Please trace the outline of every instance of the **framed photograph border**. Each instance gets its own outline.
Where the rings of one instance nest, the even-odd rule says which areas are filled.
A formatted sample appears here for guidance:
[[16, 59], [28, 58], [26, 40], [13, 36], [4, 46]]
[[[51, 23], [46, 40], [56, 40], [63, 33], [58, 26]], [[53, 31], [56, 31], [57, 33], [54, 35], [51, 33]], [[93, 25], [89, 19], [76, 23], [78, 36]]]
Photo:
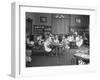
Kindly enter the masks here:
[[[11, 47], [12, 45], [11, 54], [11, 75], [14, 77], [28, 76], [41, 75], [47, 75], [51, 74], [49, 75], [57, 74], [55, 75], [60, 74], [74, 73], [87, 72], [92, 72], [96, 70], [96, 56], [94, 55], [95, 51], [95, 47], [92, 45], [95, 45], [95, 41], [93, 41], [93, 36], [95, 32], [95, 28], [92, 26], [95, 26], [95, 18], [96, 20], [95, 16], [96, 10], [95, 8], [89, 8], [91, 9], [85, 8], [79, 8], [75, 7], [77, 8], [70, 7], [72, 6], [66, 8], [62, 7], [53, 7], [37, 6], [33, 6], [32, 4], [28, 4], [18, 3], [14, 2], [13, 4], [12, 2], [12, 7], [10, 8], [12, 8], [11, 12], [12, 16], [11, 21], [11, 32], [12, 30], [11, 37], [11, 43], [12, 41]], [[70, 66], [65, 65], [63, 66], [44, 67], [40, 67], [26, 68], [25, 65], [25, 35], [25, 12], [34, 12], [35, 11], [36, 12], [50, 13], [54, 12], [52, 13], [57, 13], [58, 11], [58, 13], [71, 14], [81, 14], [88, 15], [86, 14], [90, 15], [90, 27], [91, 25], [90, 30], [90, 57], [91, 63], [88, 65], [84, 65], [76, 66], [78, 65]], [[33, 8], [35, 10], [33, 11]], [[60, 10], [62, 12], [59, 12]], [[37, 10], [38, 9], [40, 10]]]

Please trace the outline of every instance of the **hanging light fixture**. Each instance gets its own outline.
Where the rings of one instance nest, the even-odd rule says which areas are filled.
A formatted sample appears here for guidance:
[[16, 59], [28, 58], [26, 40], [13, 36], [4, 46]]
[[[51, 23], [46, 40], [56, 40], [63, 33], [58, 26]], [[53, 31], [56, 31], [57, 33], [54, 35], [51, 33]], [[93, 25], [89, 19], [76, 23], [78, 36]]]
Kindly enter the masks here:
[[59, 18], [59, 15], [56, 15], [56, 18]]
[[64, 15], [61, 15], [61, 18], [64, 18]]
[[64, 15], [60, 14], [62, 15], [57, 14], [59, 15], [56, 15], [56, 18], [64, 18]]

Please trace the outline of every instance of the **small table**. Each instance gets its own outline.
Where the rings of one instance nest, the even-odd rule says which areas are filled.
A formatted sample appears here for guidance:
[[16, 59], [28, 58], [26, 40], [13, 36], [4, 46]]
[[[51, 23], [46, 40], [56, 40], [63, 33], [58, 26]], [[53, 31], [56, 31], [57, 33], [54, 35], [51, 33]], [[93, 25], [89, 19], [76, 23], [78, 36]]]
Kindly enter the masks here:
[[73, 41], [69, 41], [70, 43], [70, 48], [75, 49], [73, 48], [77, 48], [76, 43], [76, 41], [74, 39]]
[[58, 43], [53, 43], [50, 45], [54, 47], [52, 48], [54, 48], [56, 52], [55, 51], [56, 55], [57, 56], [59, 52], [59, 48], [63, 46], [62, 45]]
[[75, 56], [73, 57], [76, 57], [76, 64], [78, 65], [79, 64], [78, 61], [81, 60], [84, 62], [86, 63], [84, 64], [89, 64], [90, 59], [89, 61], [90, 57], [88, 54], [82, 53], [77, 53], [73, 55]]

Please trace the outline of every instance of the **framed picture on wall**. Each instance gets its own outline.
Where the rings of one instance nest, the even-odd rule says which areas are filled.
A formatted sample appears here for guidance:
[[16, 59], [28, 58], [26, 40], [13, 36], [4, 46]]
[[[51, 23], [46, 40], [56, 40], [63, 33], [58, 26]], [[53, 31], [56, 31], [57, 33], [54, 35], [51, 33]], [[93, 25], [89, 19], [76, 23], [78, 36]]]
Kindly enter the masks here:
[[[56, 75], [74, 73], [80, 72], [78, 73], [95, 71], [96, 69], [96, 62], [97, 58], [93, 55], [97, 55], [95, 53], [95, 43], [94, 39], [95, 29], [95, 13], [96, 9], [94, 8], [86, 8], [68, 7], [64, 8], [59, 6], [58, 7], [54, 7], [50, 6], [49, 7], [43, 6], [34, 6], [34, 4], [16, 3], [12, 3], [12, 26], [11, 24], [12, 31], [11, 38], [12, 36], [11, 43], [12, 41], [11, 59], [12, 57], [11, 64], [11, 75], [14, 77], [30, 76], [39, 75]], [[58, 25], [60, 26], [61, 31], [69, 29], [70, 27], [74, 27], [73, 23], [74, 25], [75, 21], [73, 20], [76, 20], [76, 23], [84, 24], [86, 22], [82, 22], [79, 18], [72, 17], [75, 16], [75, 15], [83, 17], [84, 21], [87, 17], [88, 16], [89, 17], [88, 24], [85, 26], [88, 26], [89, 30], [88, 29], [89, 34], [87, 34], [90, 38], [90, 40], [86, 42], [86, 45], [81, 47], [80, 45], [83, 40], [82, 38], [83, 36], [78, 35], [77, 32], [73, 34], [79, 36], [81, 36], [76, 39], [73, 38], [69, 35], [66, 37], [66, 34], [63, 35], [59, 34], [52, 34], [52, 30], [58, 30], [56, 25]], [[31, 21], [34, 21], [32, 27], [35, 27], [35, 32], [32, 32], [32, 34], [29, 34], [29, 32], [26, 32], [26, 27], [28, 28], [26, 24], [26, 18], [30, 17], [34, 20]], [[60, 41], [58, 39], [59, 35], [61, 39], [62, 39], [66, 38], [70, 43], [66, 44], [64, 43], [60, 43]], [[65, 16], [55, 19], [51, 17], [56, 15], [58, 14], [63, 15]], [[49, 13], [49, 17], [51, 19], [47, 21], [47, 19], [48, 18], [44, 16], [40, 16], [41, 14], [43, 15], [44, 13], [48, 16]], [[40, 23], [44, 23], [48, 22], [48, 21], [51, 21], [50, 25], [44, 24], [46, 25], [39, 25]], [[30, 41], [30, 36], [35, 36], [34, 38], [36, 37], [36, 39], [32, 39]], [[74, 44], [76, 45], [77, 43], [77, 48], [75, 49], [73, 49]], [[52, 37], [58, 40], [55, 40], [55, 42], [50, 38]], [[49, 35], [43, 35], [47, 32], [49, 32]], [[78, 43], [77, 41], [79, 41], [77, 39], [81, 39], [81, 42]], [[36, 24], [36, 20], [37, 22], [41, 21], [40, 22], [39, 24]], [[68, 17], [66, 21], [66, 16]], [[54, 26], [52, 23], [55, 23]], [[51, 27], [46, 27], [46, 26], [50, 26]], [[66, 24], [68, 28], [66, 28]], [[84, 37], [86, 37], [85, 35], [84, 33]], [[90, 45], [87, 44], [89, 42]], [[71, 46], [67, 45], [70, 44]], [[85, 19], [84, 17], [83, 16], [85, 16]], [[58, 21], [53, 21], [56, 20]], [[68, 25], [69, 24], [70, 24], [72, 25]], [[64, 26], [63, 28], [61, 27]], [[38, 34], [39, 32], [39, 36]]]
[[80, 17], [76, 17], [75, 20], [76, 24], [81, 24], [81, 18]]
[[40, 23], [46, 23], [47, 21], [47, 17], [43, 16], [41, 16], [40, 19]]

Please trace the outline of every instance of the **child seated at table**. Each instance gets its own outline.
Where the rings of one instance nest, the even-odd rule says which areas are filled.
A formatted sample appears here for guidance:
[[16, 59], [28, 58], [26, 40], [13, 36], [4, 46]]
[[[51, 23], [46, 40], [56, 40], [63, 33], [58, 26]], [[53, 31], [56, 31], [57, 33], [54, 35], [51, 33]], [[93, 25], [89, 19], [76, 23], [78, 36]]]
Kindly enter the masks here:
[[46, 35], [46, 38], [44, 42], [44, 47], [46, 52], [51, 52], [52, 49], [50, 47], [51, 41], [52, 43], [52, 38], [48, 35]]
[[79, 34], [76, 38], [76, 45], [79, 47], [81, 47], [83, 43], [83, 41], [82, 36], [79, 36]]
[[65, 49], [69, 49], [70, 47], [69, 46], [69, 42], [67, 36], [65, 37], [63, 34], [62, 40], [61, 44], [62, 42], [63, 45]]
[[59, 43], [58, 36], [59, 35], [55, 35], [54, 39], [54, 43], [58, 43], [57, 44]]

